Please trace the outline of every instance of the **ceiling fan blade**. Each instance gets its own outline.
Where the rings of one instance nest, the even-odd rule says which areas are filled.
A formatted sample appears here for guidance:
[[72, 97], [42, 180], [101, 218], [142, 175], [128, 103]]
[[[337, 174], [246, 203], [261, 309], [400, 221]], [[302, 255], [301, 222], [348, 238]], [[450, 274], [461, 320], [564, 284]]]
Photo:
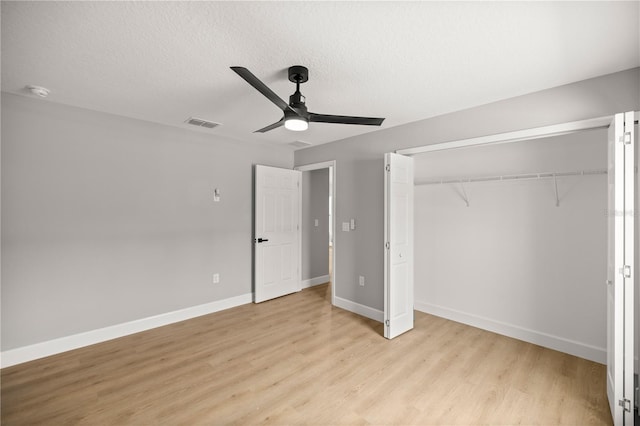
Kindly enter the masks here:
[[283, 111], [291, 109], [287, 103], [283, 100], [253, 74], [247, 69], [243, 67], [234, 66], [230, 68], [234, 71], [247, 82], [277, 106]]
[[255, 131], [254, 133], [264, 133], [271, 130], [275, 129], [283, 125], [284, 123], [284, 117], [279, 121], [263, 128]]
[[369, 125], [374, 126], [380, 126], [385, 119], [385, 118], [360, 117], [350, 116], [344, 116], [332, 115], [309, 113], [309, 121], [314, 122], [334, 123], [339, 124]]

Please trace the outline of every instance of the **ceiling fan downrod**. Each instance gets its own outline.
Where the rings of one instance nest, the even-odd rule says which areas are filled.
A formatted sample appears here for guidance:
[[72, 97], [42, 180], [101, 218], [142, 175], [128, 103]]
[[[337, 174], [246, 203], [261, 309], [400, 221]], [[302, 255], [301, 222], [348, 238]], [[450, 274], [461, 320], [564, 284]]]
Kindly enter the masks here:
[[306, 103], [306, 99], [300, 91], [300, 85], [308, 80], [308, 69], [303, 66], [291, 66], [288, 71], [288, 79], [296, 84], [296, 90], [290, 97], [290, 106], [297, 110], [302, 110], [301, 113], [306, 113], [307, 111], [305, 103]]

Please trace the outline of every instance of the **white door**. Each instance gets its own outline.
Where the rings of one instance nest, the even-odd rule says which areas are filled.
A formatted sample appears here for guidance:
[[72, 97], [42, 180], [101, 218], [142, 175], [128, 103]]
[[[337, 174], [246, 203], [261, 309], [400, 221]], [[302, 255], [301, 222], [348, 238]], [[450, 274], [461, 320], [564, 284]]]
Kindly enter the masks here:
[[612, 415], [615, 425], [633, 425], [634, 391], [634, 297], [635, 276], [634, 245], [635, 211], [635, 151], [634, 112], [623, 114], [617, 114], [609, 127], [608, 140], [608, 271], [607, 282], [607, 394]]
[[391, 339], [413, 328], [414, 316], [414, 275], [413, 246], [414, 182], [413, 158], [388, 152], [385, 156], [385, 225], [384, 296], [384, 337]]
[[301, 290], [300, 269], [301, 232], [300, 227], [301, 203], [300, 188], [301, 172], [292, 170], [256, 165], [255, 172], [254, 203], [254, 302], [258, 303]]

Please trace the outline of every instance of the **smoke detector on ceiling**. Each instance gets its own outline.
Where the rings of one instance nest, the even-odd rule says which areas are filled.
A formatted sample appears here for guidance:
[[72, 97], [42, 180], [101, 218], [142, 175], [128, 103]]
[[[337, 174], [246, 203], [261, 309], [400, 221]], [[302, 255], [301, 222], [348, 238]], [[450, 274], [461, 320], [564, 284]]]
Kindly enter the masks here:
[[27, 85], [26, 88], [28, 90], [33, 94], [42, 98], [46, 98], [49, 95], [50, 91], [49, 89], [39, 86], [31, 85]]

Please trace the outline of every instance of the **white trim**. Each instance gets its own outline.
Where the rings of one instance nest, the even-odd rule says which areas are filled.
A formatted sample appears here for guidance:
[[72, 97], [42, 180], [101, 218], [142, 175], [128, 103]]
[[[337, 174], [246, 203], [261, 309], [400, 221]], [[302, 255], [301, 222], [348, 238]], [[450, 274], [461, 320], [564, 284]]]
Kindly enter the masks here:
[[[336, 231], [337, 215], [336, 217], [337, 207], [337, 197], [336, 160], [327, 161], [321, 162], [298, 166], [294, 167], [294, 169], [302, 172], [329, 168], [330, 173], [332, 173], [331, 180], [332, 184], [331, 193], [333, 195], [332, 200], [332, 231], [333, 241], [330, 243], [332, 248], [331, 253], [331, 271], [330, 276], [332, 305], [337, 306], [336, 295], [338, 286], [338, 282], [336, 280], [336, 263], [337, 255], [336, 253], [338, 248]], [[300, 270], [302, 269], [301, 260], [300, 261]]]
[[322, 284], [324, 284], [330, 281], [330, 277], [328, 274], [326, 275], [315, 277], [310, 279], [302, 280], [302, 289], [308, 288], [314, 286]]
[[298, 189], [297, 193], [298, 201], [297, 205], [298, 209], [298, 227], [297, 231], [298, 248], [297, 252], [298, 260], [297, 274], [298, 292], [304, 288], [302, 281], [302, 232], [303, 227], [302, 220], [303, 201], [302, 194], [302, 172], [298, 170]]
[[489, 331], [524, 341], [569, 354], [603, 364], [606, 364], [606, 348], [602, 348], [553, 335], [476, 315], [463, 312], [445, 307], [423, 302], [415, 301], [415, 308], [416, 310]]
[[446, 142], [418, 147], [397, 150], [396, 153], [406, 155], [412, 155], [429, 152], [473, 146], [483, 145], [508, 143], [563, 135], [582, 131], [608, 127], [612, 120], [613, 116], [606, 116], [586, 120], [564, 123], [548, 126], [497, 134], [467, 139]]
[[338, 297], [335, 297], [335, 306], [379, 322], [383, 322], [384, 312], [355, 302]]
[[252, 294], [248, 293], [243, 295], [166, 313], [94, 330], [5, 351], [0, 354], [0, 366], [3, 368], [87, 346], [136, 333], [224, 310], [252, 302]]
[[295, 167], [294, 169], [302, 172], [307, 171], [317, 170], [331, 167], [335, 167], [336, 160], [332, 160], [323, 162], [309, 164]]

